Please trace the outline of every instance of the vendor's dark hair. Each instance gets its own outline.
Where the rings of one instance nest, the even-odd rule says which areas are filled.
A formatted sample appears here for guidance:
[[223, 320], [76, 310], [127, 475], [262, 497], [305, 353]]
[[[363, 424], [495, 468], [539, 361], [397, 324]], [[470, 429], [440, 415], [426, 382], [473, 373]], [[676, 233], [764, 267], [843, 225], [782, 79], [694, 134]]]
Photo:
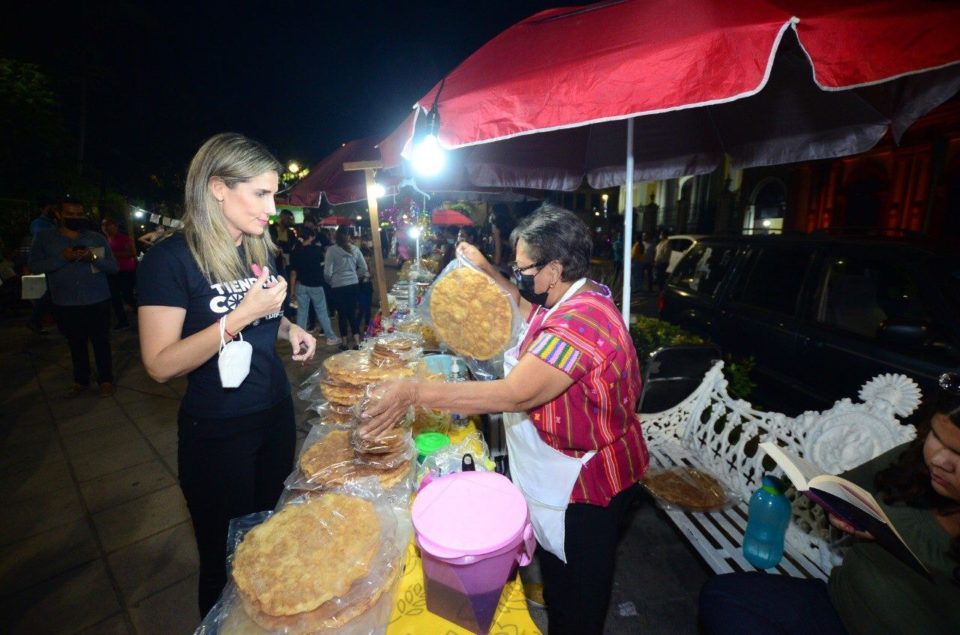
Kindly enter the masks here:
[[535, 262], [544, 264], [557, 260], [563, 265], [562, 280], [566, 282], [577, 280], [587, 275], [589, 271], [593, 243], [589, 228], [571, 211], [549, 204], [545, 204], [521, 220], [510, 236], [515, 251], [518, 240], [522, 239], [526, 244], [529, 257]]
[[316, 233], [314, 229], [313, 229], [308, 226], [304, 226], [300, 228], [298, 233], [301, 240], [307, 240], [316, 237]]
[[[943, 515], [950, 515], [960, 513], [960, 503], [944, 496], [935, 491], [931, 484], [930, 473], [923, 456], [924, 445], [932, 427], [932, 419], [935, 414], [943, 414], [960, 429], [960, 397], [941, 390], [938, 396], [923, 407], [917, 427], [917, 436], [898, 458], [896, 463], [875, 475], [875, 484], [885, 503], [890, 504], [900, 502], [911, 507], [934, 510]], [[951, 558], [960, 563], [960, 536], [950, 540], [949, 554]], [[953, 584], [960, 586], [960, 564], [953, 571]]]

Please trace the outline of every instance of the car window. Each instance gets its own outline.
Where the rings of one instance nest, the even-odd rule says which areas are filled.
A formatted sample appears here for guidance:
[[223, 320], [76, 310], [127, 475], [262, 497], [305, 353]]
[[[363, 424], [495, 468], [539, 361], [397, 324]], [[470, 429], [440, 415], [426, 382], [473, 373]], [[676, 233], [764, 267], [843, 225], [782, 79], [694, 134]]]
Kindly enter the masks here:
[[931, 317], [922, 299], [919, 286], [912, 273], [892, 260], [869, 257], [846, 256], [840, 255], [829, 259], [822, 278], [816, 319], [823, 324], [870, 338], [877, 338], [884, 324], [917, 324], [929, 321]]
[[732, 296], [734, 300], [748, 305], [783, 314], [794, 315], [806, 271], [812, 254], [807, 248], [776, 246], [774, 247], [763, 247], [753, 250], [749, 258], [744, 274]]
[[721, 245], [707, 245], [700, 243], [686, 254], [674, 270], [670, 283], [674, 286], [697, 294], [714, 295], [724, 276], [731, 266], [736, 250], [733, 246]]
[[947, 258], [938, 258], [933, 261], [933, 270], [944, 296], [947, 301], [953, 316], [960, 316], [960, 263]]
[[677, 239], [671, 239], [670, 243], [672, 251], [684, 251], [688, 249], [693, 243], [693, 239], [683, 239], [679, 238]]

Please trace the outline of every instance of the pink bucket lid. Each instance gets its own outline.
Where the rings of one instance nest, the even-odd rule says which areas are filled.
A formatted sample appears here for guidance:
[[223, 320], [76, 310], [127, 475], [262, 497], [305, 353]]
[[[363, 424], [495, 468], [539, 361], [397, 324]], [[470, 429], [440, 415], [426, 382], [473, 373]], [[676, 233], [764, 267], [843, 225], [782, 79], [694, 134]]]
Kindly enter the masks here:
[[494, 472], [460, 472], [433, 481], [417, 494], [412, 510], [412, 520], [421, 546], [434, 556], [452, 559], [468, 556], [491, 554], [511, 545], [523, 542], [525, 528], [529, 525], [527, 505], [520, 490], [505, 477]]

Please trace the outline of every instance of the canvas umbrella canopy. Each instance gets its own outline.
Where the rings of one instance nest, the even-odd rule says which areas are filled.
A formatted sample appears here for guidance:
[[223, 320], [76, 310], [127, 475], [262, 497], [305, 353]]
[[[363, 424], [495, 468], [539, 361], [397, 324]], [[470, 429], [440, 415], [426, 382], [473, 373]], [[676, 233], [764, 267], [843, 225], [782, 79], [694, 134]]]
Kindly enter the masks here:
[[[416, 103], [412, 114], [380, 147], [386, 165], [398, 164], [408, 154], [419, 119], [436, 104], [439, 142], [453, 152], [450, 161], [476, 185], [573, 190], [585, 179], [595, 188], [627, 185], [628, 209], [634, 180], [653, 180], [711, 172], [729, 155], [733, 167], [752, 167], [839, 156], [866, 151], [890, 129], [896, 138], [919, 117], [955, 94], [960, 86], [960, 4], [921, 0], [906, 3], [885, 0], [739, 0], [731, 4], [708, 0], [623, 0], [543, 11], [507, 29], [468, 58]], [[628, 320], [630, 271], [624, 264], [624, 317]], [[625, 248], [632, 234], [632, 214], [626, 214]]]
[[450, 226], [469, 226], [475, 224], [471, 219], [461, 212], [453, 209], [438, 209], [431, 212], [431, 223], [435, 225]]
[[322, 219], [318, 225], [327, 227], [331, 226], [348, 226], [353, 224], [353, 219], [344, 216], [334, 215]]
[[[311, 168], [308, 175], [291, 188], [287, 194], [287, 200], [290, 204], [312, 207], [319, 207], [323, 196], [332, 206], [368, 200], [364, 174], [360, 172], [350, 172], [343, 169], [343, 163], [374, 160], [379, 161], [381, 157], [376, 145], [379, 139], [369, 138], [351, 141], [343, 145]], [[385, 183], [387, 193], [396, 192], [396, 184]]]

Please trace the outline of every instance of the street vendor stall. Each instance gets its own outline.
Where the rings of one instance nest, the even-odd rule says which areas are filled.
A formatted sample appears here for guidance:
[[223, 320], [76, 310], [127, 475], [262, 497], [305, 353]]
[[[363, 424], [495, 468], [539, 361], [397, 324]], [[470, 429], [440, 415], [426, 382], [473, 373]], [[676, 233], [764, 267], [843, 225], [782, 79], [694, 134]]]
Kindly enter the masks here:
[[524, 497], [506, 478], [498, 474], [474, 419], [458, 418], [454, 413], [422, 410], [411, 411], [402, 426], [372, 440], [356, 434], [360, 413], [372, 397], [369, 387], [386, 379], [415, 378], [421, 381], [466, 381], [464, 361], [450, 356], [425, 356], [423, 341], [409, 331], [367, 339], [359, 351], [346, 351], [326, 358], [321, 369], [305, 381], [299, 395], [316, 416], [276, 510], [238, 520], [231, 537], [231, 583], [196, 633], [436, 633], [539, 632], [530, 616], [516, 566], [529, 563], [535, 544]]

